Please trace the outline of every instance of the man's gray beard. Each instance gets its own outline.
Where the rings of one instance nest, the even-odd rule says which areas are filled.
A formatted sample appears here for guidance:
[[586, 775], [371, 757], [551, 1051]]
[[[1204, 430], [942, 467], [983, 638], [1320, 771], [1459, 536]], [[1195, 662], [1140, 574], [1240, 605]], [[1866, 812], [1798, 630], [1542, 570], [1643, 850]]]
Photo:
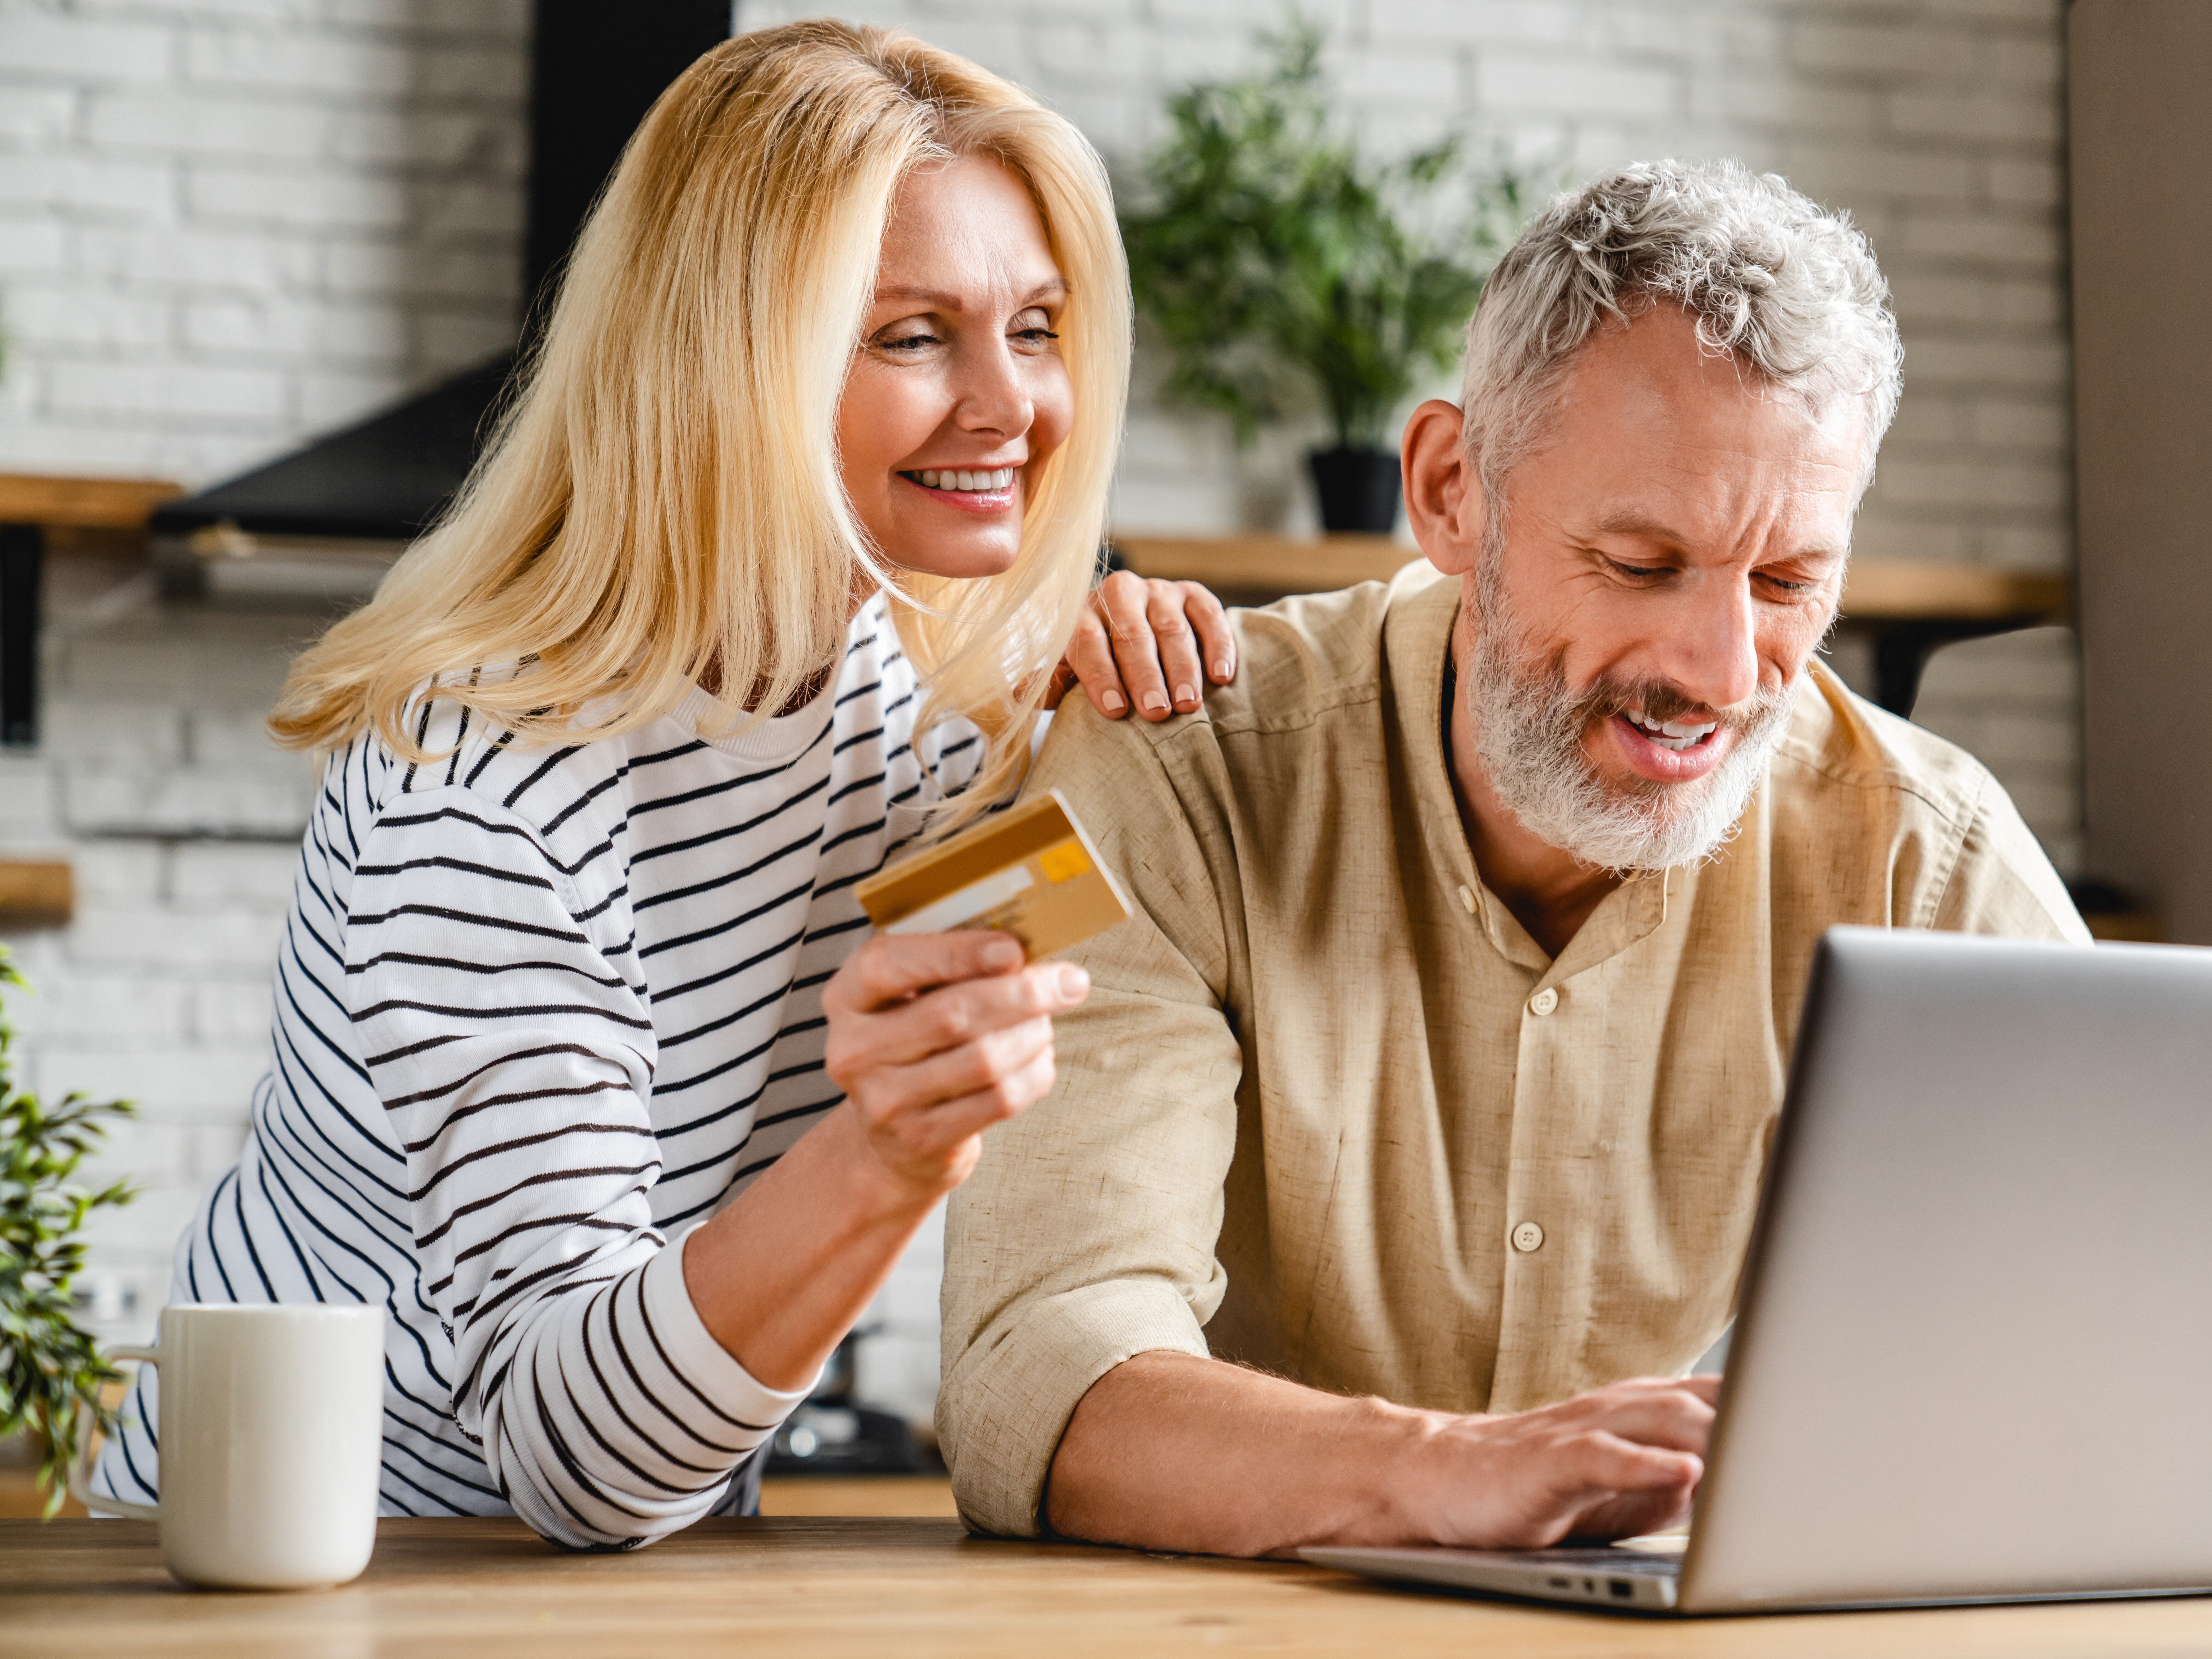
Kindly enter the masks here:
[[1661, 869], [1705, 860], [1734, 837], [1788, 720], [1792, 693], [1761, 688], [1749, 704], [1722, 718], [1738, 735], [1729, 754], [1704, 779], [1677, 785], [1644, 781], [1617, 790], [1600, 777], [1582, 744], [1591, 722], [1634, 707], [1662, 720], [1691, 712], [1680, 693], [1662, 683], [1635, 685], [1605, 678], [1580, 693], [1567, 686], [1559, 658], [1540, 664], [1504, 599], [1495, 549], [1486, 549], [1478, 582], [1480, 605], [1465, 678], [1477, 757], [1492, 792], [1529, 831], [1591, 866], [1622, 872]]

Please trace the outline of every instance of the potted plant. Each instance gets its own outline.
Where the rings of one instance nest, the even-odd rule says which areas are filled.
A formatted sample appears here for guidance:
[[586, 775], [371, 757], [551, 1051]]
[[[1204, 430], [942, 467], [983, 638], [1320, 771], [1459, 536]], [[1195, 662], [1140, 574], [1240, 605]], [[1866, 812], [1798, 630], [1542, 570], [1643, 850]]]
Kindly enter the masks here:
[[[72, 1183], [78, 1164], [106, 1133], [100, 1119], [132, 1113], [128, 1102], [93, 1102], [74, 1093], [50, 1109], [13, 1084], [9, 1052], [13, 1032], [0, 1010], [0, 1439], [27, 1432], [38, 1452], [48, 1517], [59, 1507], [86, 1418], [103, 1430], [112, 1428], [116, 1413], [105, 1401], [104, 1390], [122, 1377], [101, 1356], [93, 1337], [76, 1325], [71, 1283], [84, 1264], [81, 1228], [94, 1210], [129, 1202], [134, 1193], [122, 1182], [90, 1192]], [[0, 947], [0, 985], [25, 984]]]
[[[1170, 136], [1143, 163], [1140, 207], [1121, 216], [1136, 301], [1171, 353], [1169, 398], [1228, 415], [1242, 443], [1285, 413], [1316, 407], [1327, 416], [1334, 444], [1309, 456], [1326, 530], [1388, 533], [1395, 520], [1401, 484], [1389, 423], [1424, 370], [1449, 368], [1490, 264], [1519, 228], [1530, 196], [1528, 180], [1504, 167], [1480, 173], [1464, 167], [1457, 135], [1389, 164], [1367, 161], [1328, 107], [1319, 28], [1298, 20], [1279, 35], [1261, 37], [1269, 60], [1245, 78], [1195, 84], [1170, 97]], [[1439, 213], [1451, 184], [1462, 211]]]

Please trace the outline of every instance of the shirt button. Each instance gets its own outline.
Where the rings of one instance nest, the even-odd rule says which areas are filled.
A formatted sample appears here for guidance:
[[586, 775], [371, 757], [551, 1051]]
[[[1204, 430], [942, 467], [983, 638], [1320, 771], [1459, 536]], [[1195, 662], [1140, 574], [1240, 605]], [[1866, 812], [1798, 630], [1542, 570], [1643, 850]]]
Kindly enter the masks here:
[[1523, 1221], [1514, 1227], [1510, 1234], [1510, 1241], [1516, 1250], [1525, 1253], [1536, 1251], [1544, 1243], [1545, 1233], [1540, 1225], [1533, 1221]]
[[1560, 998], [1556, 988], [1547, 987], [1535, 994], [1528, 1004], [1531, 1012], [1538, 1017], [1548, 1017], [1559, 1007]]
[[1475, 894], [1470, 887], [1463, 884], [1458, 887], [1457, 894], [1463, 908], [1470, 915], [1474, 915], [1477, 908]]

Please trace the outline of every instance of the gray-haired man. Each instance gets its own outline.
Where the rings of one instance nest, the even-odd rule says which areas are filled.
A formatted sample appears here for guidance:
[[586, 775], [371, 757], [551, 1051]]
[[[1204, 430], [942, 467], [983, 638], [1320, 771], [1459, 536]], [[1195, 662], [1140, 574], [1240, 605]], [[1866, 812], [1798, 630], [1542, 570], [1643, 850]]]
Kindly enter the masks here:
[[1680, 1377], [1727, 1321], [1812, 945], [1837, 922], [2086, 939], [2057, 878], [1999, 787], [1969, 757], [1856, 699], [1813, 659], [1837, 607], [1853, 514], [1898, 396], [1899, 346], [1872, 253], [1859, 234], [1770, 177], [1668, 163], [1628, 168], [1551, 205], [1494, 273], [1470, 331], [1464, 405], [1424, 404], [1403, 441], [1409, 518], [1436, 571], [1241, 616], [1240, 679], [1175, 723], [1111, 725], [1079, 708], [1056, 724], [1035, 781], [1074, 799], [1140, 913], [1081, 952], [1095, 989], [1059, 1026], [1060, 1085], [993, 1140], [951, 1210], [941, 1429], [963, 1512], [985, 1528], [1248, 1555], [1321, 1541], [1525, 1546], [1643, 1531], [1679, 1518], [1694, 1489], [1711, 1414], [1712, 1380]]

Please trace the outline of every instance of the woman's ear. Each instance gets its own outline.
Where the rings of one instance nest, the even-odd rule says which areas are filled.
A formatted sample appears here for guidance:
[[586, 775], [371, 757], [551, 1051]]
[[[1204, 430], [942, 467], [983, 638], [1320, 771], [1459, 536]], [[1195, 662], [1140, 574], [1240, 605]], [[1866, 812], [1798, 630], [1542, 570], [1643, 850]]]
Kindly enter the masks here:
[[1431, 563], [1446, 574], [1463, 575], [1473, 570], [1481, 543], [1484, 507], [1480, 479], [1464, 449], [1462, 410], [1448, 401], [1431, 399], [1417, 408], [1407, 424], [1401, 449], [1407, 520], [1414, 538]]

